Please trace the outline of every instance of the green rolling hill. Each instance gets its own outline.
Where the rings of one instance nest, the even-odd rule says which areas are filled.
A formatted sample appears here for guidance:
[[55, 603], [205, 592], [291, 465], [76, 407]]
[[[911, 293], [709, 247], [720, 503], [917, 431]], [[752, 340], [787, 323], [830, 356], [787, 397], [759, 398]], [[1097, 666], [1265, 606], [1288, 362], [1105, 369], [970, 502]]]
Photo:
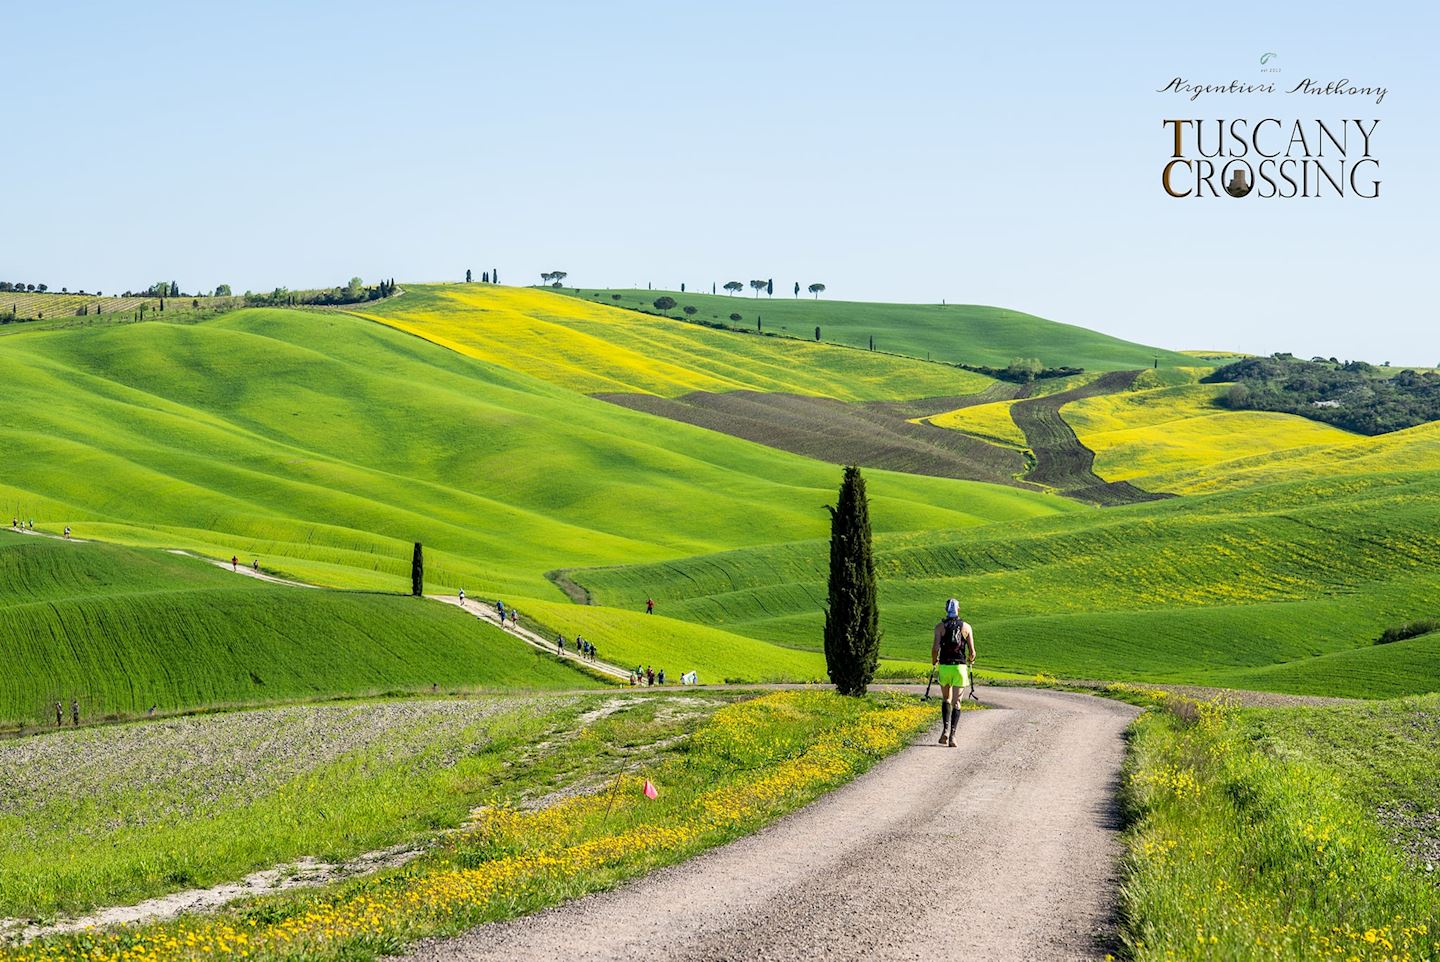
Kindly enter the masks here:
[[68, 724], [71, 698], [78, 698], [85, 720], [108, 715], [141, 715], [152, 705], [163, 711], [218, 704], [428, 688], [572, 688], [596, 685], [589, 677], [448, 606], [397, 595], [310, 590], [271, 584], [229, 573], [202, 561], [158, 551], [98, 543], [66, 542], [0, 531], [0, 648], [7, 668], [0, 676], [0, 723], [53, 721], [53, 702], [63, 700]]
[[[20, 332], [0, 339], [1, 511], [133, 549], [26, 541], [0, 586], [0, 612], [23, 670], [0, 710], [30, 717], [67, 683], [119, 711], [426, 683], [547, 686], [576, 676], [535, 676], [534, 655], [513, 643], [514, 667], [466, 663], [439, 679], [415, 649], [441, 638], [440, 653], [478, 637], [472, 618], [406, 599], [411, 542], [425, 542], [428, 590], [503, 598], [540, 629], [587, 634], [607, 659], [743, 680], [818, 679], [826, 513], [840, 473], [792, 436], [814, 415], [817, 433], [859, 438], [880, 452], [895, 429], [901, 467], [967, 459], [984, 441], [920, 457], [930, 438], [913, 421], [963, 407], [957, 392], [1002, 397], [991, 380], [913, 358], [723, 331], [601, 304], [531, 289], [420, 285], [359, 315], [254, 308], [191, 323], [148, 322]], [[1161, 388], [1066, 404], [1084, 436], [1123, 438], [1095, 463], [1102, 479], [1121, 456], [1150, 475], [1186, 479], [1181, 498], [1098, 510], [1043, 490], [867, 469], [877, 534], [885, 654], [895, 671], [923, 657], [940, 602], [956, 594], [977, 626], [987, 667], [1023, 673], [1234, 684], [1327, 693], [1336, 667], [1365, 675], [1374, 693], [1432, 690], [1440, 681], [1428, 639], [1370, 648], [1381, 629], [1434, 613], [1440, 471], [1430, 426], [1326, 449], [1309, 436], [1292, 443], [1252, 430], [1235, 459], [1224, 459], [1225, 420], [1186, 416], [1205, 429], [1196, 442], [1167, 431], [1168, 404], [1194, 390]], [[1028, 316], [978, 309], [685, 297], [705, 310], [723, 303], [809, 324], [825, 309], [836, 341], [884, 322], [895, 350], [923, 356], [932, 340], [982, 352], [964, 360], [1003, 366], [1016, 354], [1096, 370], [1140, 367], [1153, 350]], [[619, 387], [635, 396], [699, 399], [743, 390], [782, 415], [795, 454], [586, 396]], [[259, 557], [268, 571], [346, 591], [322, 592], [259, 585], [147, 548], [182, 548], [212, 557]], [[190, 631], [213, 653], [253, 636], [265, 653], [255, 670], [216, 654], [179, 661]], [[104, 562], [75, 584], [43, 572], [76, 548]], [[1190, 357], [1162, 355], [1157, 385], [1188, 380]], [[551, 579], [564, 570], [597, 604], [576, 607]], [[50, 665], [54, 638], [64, 638], [84, 664]], [[1013, 431], [1008, 438], [988, 472], [1021, 459]], [[660, 617], [636, 615], [648, 596], [660, 601]]]
[[[1091, 330], [1001, 308], [977, 305], [897, 304], [812, 299], [807, 296], [748, 297], [629, 289], [605, 290], [563, 288], [562, 292], [593, 303], [654, 311], [653, 301], [667, 295], [678, 301], [668, 316], [685, 318], [684, 306], [696, 307], [694, 318], [751, 328], [759, 321], [765, 330], [810, 340], [819, 326], [823, 341], [867, 349], [872, 336], [877, 350], [939, 361], [1003, 368], [1017, 357], [1036, 358], [1049, 367], [1070, 366], [1099, 371], [1151, 368], [1157, 361], [1162, 368], [1210, 366], [1187, 355], [1130, 342]], [[730, 321], [730, 313], [740, 313], [741, 321]]]

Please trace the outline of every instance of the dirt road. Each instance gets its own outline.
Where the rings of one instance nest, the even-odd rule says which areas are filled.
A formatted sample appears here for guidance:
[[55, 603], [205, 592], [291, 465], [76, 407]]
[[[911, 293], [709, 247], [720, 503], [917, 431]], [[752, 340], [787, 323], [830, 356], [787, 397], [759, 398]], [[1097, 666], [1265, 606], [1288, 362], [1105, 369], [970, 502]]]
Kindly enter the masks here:
[[412, 962], [532, 959], [786, 960], [815, 959], [1056, 960], [1104, 958], [1110, 933], [1119, 850], [1115, 793], [1123, 752], [1122, 732], [1136, 711], [1124, 704], [1064, 692], [988, 688], [982, 692], [993, 709], [963, 716], [961, 749], [934, 745], [935, 731], [861, 778], [757, 834], [626, 886], [517, 921], [488, 925], [456, 938], [420, 943], [406, 958]]

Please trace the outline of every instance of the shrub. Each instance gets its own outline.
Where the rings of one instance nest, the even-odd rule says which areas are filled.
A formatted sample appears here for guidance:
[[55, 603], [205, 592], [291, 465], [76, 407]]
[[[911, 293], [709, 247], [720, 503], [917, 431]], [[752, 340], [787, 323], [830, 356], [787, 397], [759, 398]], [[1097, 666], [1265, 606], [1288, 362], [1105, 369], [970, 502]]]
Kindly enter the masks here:
[[674, 298], [667, 295], [664, 295], [654, 300], [653, 305], [657, 310], [664, 311], [668, 311], [673, 309], [677, 303]]
[[1440, 630], [1440, 622], [1435, 619], [1420, 619], [1403, 625], [1388, 628], [1376, 639], [1375, 644], [1387, 644], [1416, 637]]
[[621, 300], [622, 296], [619, 292], [611, 295], [612, 299], [616, 301]]
[[729, 315], [729, 319], [734, 322], [738, 322], [742, 320], [742, 315], [738, 313], [732, 313]]
[[686, 305], [683, 309], [684, 313], [688, 315], [693, 315], [697, 312], [697, 308], [692, 305]]

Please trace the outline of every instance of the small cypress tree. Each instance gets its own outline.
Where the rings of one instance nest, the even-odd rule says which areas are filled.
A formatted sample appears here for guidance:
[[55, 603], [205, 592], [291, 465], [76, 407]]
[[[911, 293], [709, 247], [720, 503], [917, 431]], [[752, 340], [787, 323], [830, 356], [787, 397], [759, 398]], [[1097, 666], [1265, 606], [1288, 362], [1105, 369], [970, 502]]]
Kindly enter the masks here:
[[863, 695], [876, 670], [880, 637], [876, 585], [865, 482], [858, 466], [845, 467], [836, 506], [826, 506], [831, 516], [831, 532], [828, 595], [824, 632], [824, 648], [829, 678], [842, 695]]
[[821, 339], [821, 328], [818, 326], [816, 326], [814, 334], [816, 340], [818, 343]]
[[472, 273], [470, 269], [466, 269], [466, 275], [465, 280], [467, 284], [472, 282]]
[[416, 542], [413, 549], [411, 578], [412, 582], [412, 595], [416, 597], [423, 596], [424, 568], [422, 543]]

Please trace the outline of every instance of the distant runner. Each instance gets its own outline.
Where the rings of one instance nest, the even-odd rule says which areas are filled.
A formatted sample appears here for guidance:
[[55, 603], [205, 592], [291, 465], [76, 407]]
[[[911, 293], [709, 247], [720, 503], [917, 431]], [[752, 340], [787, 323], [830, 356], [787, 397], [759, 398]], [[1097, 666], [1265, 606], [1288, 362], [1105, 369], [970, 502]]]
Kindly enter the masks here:
[[458, 594], [459, 602], [460, 606], [464, 607], [465, 601], [465, 592], [463, 588], [460, 588]]
[[653, 614], [654, 609], [655, 605], [653, 598], [647, 598], [646, 607], [646, 614]]
[[238, 572], [238, 556], [232, 555], [232, 571]]
[[946, 604], [946, 617], [935, 626], [932, 650], [932, 663], [936, 668], [942, 696], [942, 731], [939, 742], [956, 748], [955, 733], [958, 725], [964, 689], [968, 683], [969, 665], [974, 663], [975, 655], [973, 629], [959, 617], [958, 601], [952, 597]]

